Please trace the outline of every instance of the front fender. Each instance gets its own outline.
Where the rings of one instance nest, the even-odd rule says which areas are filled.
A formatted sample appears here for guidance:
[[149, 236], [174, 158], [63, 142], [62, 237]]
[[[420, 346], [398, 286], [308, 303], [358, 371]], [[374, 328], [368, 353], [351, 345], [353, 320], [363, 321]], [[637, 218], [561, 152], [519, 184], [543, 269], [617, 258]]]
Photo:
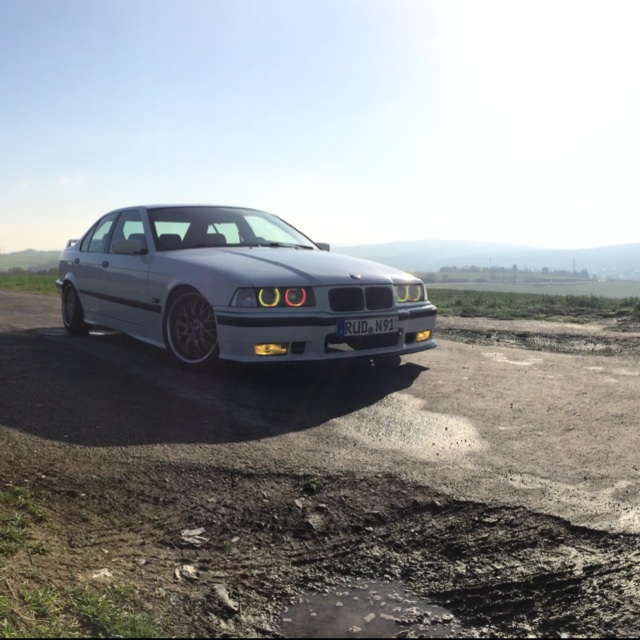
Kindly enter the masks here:
[[77, 292], [78, 287], [75, 275], [71, 272], [67, 272], [64, 276], [57, 279], [55, 283], [59, 293], [62, 294], [62, 290], [66, 282], [70, 282], [74, 287]]

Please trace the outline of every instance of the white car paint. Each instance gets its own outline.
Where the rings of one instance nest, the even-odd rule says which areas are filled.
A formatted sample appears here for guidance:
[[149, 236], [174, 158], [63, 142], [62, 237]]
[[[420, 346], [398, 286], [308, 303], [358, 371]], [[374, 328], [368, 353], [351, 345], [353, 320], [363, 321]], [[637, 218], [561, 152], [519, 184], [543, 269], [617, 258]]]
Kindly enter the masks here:
[[[105, 215], [78, 241], [70, 244], [61, 254], [57, 284], [63, 294], [63, 319], [70, 330], [91, 325], [100, 325], [121, 331], [141, 340], [174, 351], [167, 340], [168, 310], [176, 292], [186, 287], [199, 293], [213, 309], [217, 342], [215, 357], [243, 362], [284, 361], [317, 361], [361, 357], [401, 355], [433, 348], [436, 310], [424, 294], [419, 301], [399, 303], [395, 294], [395, 285], [423, 285], [420, 280], [409, 274], [384, 265], [322, 250], [307, 237], [271, 214], [238, 208], [189, 205], [155, 205], [123, 208]], [[244, 244], [163, 250], [161, 239], [166, 237], [155, 232], [162, 226], [174, 224], [173, 215], [194, 218], [180, 242], [187, 244], [189, 230], [204, 219], [209, 232], [218, 212], [225, 221], [218, 226], [228, 231], [234, 216], [244, 216], [243, 220], [259, 219], [266, 226], [273, 221], [274, 238], [265, 238], [273, 246], [259, 246], [243, 240]], [[233, 306], [232, 301], [237, 289], [252, 288], [256, 291], [275, 287], [280, 289], [304, 287], [315, 296], [315, 306], [266, 308]], [[391, 303], [377, 309], [332, 310], [329, 295], [379, 295], [387, 301], [385, 289], [392, 291]], [[326, 348], [327, 336], [334, 334], [340, 320], [361, 321], [350, 326], [372, 330], [377, 319], [382, 327], [398, 327], [390, 334], [331, 339], [334, 347]], [[256, 355], [256, 343], [273, 343], [289, 345], [286, 355], [271, 356]], [[95, 244], [91, 235], [105, 219], [113, 223], [100, 251], [89, 250]], [[74, 288], [81, 306], [81, 317], [70, 317], [69, 295], [65, 299], [64, 288], [69, 285]], [[305, 248], [272, 244], [289, 235]], [[119, 224], [125, 230], [128, 223], [139, 232], [116, 238]], [[429, 338], [416, 343], [415, 333], [430, 331]], [[198, 360], [172, 353], [187, 364], [199, 364]], [[194, 321], [189, 330], [196, 334], [200, 324]]]

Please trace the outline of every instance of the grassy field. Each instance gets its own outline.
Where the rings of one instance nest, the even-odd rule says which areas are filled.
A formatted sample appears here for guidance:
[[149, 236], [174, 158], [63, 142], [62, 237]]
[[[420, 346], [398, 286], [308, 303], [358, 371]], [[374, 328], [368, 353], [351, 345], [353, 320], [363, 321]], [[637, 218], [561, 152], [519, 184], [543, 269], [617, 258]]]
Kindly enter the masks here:
[[[158, 637], [158, 630], [153, 622], [131, 610], [133, 590], [127, 586], [115, 585], [100, 587], [73, 585], [66, 587], [53, 586], [37, 569], [38, 565], [55, 564], [56, 545], [33, 540], [55, 540], [56, 536], [52, 535], [46, 513], [38, 504], [28, 489], [10, 486], [0, 490], [0, 574], [3, 579], [0, 585], [0, 638], [77, 637]], [[28, 565], [14, 565], [13, 561], [20, 553], [32, 559]]]
[[429, 298], [438, 308], [439, 314], [469, 317], [488, 317], [500, 319], [569, 319], [576, 321], [617, 317], [640, 317], [640, 297], [615, 298], [592, 295], [554, 295], [538, 293], [528, 293], [462, 290], [438, 288], [430, 287]]
[[57, 295], [58, 293], [55, 284], [56, 276], [52, 275], [18, 275], [0, 274], [0, 290], [11, 291], [20, 291], [50, 295]]

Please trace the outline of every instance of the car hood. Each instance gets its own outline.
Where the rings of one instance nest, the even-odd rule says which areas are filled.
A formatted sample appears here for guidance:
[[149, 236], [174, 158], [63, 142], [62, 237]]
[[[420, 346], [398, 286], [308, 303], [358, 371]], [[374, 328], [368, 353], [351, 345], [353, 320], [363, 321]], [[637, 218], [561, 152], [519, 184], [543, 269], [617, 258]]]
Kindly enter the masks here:
[[397, 269], [379, 263], [325, 251], [279, 247], [226, 247], [183, 250], [165, 253], [166, 257], [196, 266], [223, 272], [231, 278], [252, 286], [285, 285], [322, 285], [398, 283], [416, 281], [415, 277]]

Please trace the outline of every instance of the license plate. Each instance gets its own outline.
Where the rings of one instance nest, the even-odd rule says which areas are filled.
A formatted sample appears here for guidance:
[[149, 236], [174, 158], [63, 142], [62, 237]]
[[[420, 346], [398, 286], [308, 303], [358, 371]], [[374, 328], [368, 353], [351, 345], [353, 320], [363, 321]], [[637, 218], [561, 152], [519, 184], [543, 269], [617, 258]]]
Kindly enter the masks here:
[[338, 337], [342, 337], [368, 335], [396, 332], [398, 331], [398, 317], [386, 317], [384, 318], [378, 318], [356, 319], [350, 320], [346, 319], [338, 320], [336, 332]]

